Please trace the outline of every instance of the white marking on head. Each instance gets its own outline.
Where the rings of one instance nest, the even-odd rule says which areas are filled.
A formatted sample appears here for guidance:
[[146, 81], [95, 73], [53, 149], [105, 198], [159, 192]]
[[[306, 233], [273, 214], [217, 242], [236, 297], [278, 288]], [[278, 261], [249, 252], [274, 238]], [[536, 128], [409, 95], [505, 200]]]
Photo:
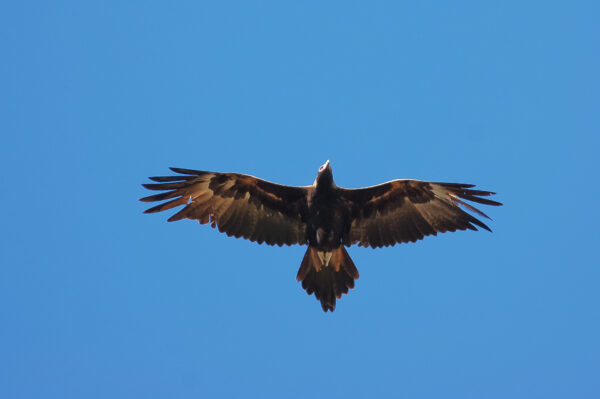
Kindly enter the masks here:
[[321, 166], [320, 165], [319, 172], [320, 172], [324, 171], [328, 166], [329, 168], [330, 162], [331, 161], [327, 160], [326, 163]]

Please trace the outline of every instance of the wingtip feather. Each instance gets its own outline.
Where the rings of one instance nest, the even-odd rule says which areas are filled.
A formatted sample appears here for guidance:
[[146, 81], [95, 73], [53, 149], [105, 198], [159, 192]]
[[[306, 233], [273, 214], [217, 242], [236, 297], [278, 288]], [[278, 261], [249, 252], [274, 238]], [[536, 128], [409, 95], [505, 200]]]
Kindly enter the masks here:
[[170, 170], [176, 173], [178, 173], [186, 175], [199, 175], [203, 173], [203, 172], [197, 170], [187, 169], [185, 168], [169, 167]]

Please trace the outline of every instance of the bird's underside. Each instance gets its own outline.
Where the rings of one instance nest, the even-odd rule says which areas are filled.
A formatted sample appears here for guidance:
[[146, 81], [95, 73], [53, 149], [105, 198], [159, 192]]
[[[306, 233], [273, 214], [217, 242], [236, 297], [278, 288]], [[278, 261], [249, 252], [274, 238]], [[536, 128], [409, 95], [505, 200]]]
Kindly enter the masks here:
[[439, 183], [401, 179], [366, 188], [348, 189], [337, 187], [333, 181], [329, 160], [320, 168], [315, 182], [310, 186], [300, 187], [279, 185], [249, 175], [170, 168], [179, 175], [149, 178], [156, 183], [142, 185], [148, 189], [163, 192], [140, 199], [145, 202], [166, 201], [144, 212], [152, 213], [184, 206], [168, 220], [194, 219], [211, 226], [228, 235], [270, 245], [309, 245], [296, 276], [308, 294], [314, 293], [324, 311], [335, 310], [336, 300], [353, 288], [359, 273], [345, 248], [354, 244], [373, 248], [417, 241], [428, 235], [436, 235], [447, 231], [489, 229], [486, 225], [461, 207], [482, 217], [489, 217], [465, 201], [497, 206], [501, 203], [485, 198], [496, 193], [473, 189], [473, 184]]

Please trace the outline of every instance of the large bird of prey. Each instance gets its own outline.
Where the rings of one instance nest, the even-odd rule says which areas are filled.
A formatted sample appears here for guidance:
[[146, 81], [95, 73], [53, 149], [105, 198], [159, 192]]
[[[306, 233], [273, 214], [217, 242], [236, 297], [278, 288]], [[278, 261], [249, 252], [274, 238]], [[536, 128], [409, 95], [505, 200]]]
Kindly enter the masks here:
[[334, 183], [331, 166], [328, 160], [319, 170], [313, 185], [301, 187], [276, 184], [245, 174], [211, 172], [177, 168], [169, 168], [180, 175], [149, 178], [159, 184], [142, 184], [145, 188], [164, 192], [140, 199], [145, 202], [170, 200], [149, 209], [144, 213], [153, 213], [184, 206], [167, 220], [197, 219], [200, 224], [208, 224], [229, 236], [242, 237], [255, 242], [281, 246], [297, 244], [308, 246], [296, 277], [310, 296], [313, 292], [325, 311], [333, 311], [339, 298], [353, 287], [359, 273], [344, 246], [358, 245], [373, 248], [417, 241], [429, 235], [451, 231], [482, 228], [491, 231], [484, 223], [463, 210], [460, 206], [483, 217], [489, 217], [465, 201], [497, 206], [501, 203], [485, 198], [496, 193], [473, 189], [473, 184], [441, 183], [402, 179], [364, 188], [352, 189], [341, 188]]

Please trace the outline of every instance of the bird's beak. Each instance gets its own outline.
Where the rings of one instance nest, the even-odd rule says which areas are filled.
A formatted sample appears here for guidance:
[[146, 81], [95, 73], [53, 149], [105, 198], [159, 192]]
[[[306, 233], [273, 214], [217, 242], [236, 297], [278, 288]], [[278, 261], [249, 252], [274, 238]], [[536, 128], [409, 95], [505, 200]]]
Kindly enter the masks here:
[[331, 169], [330, 165], [330, 161], [328, 160], [327, 160], [324, 166], [326, 167], [324, 168]]

